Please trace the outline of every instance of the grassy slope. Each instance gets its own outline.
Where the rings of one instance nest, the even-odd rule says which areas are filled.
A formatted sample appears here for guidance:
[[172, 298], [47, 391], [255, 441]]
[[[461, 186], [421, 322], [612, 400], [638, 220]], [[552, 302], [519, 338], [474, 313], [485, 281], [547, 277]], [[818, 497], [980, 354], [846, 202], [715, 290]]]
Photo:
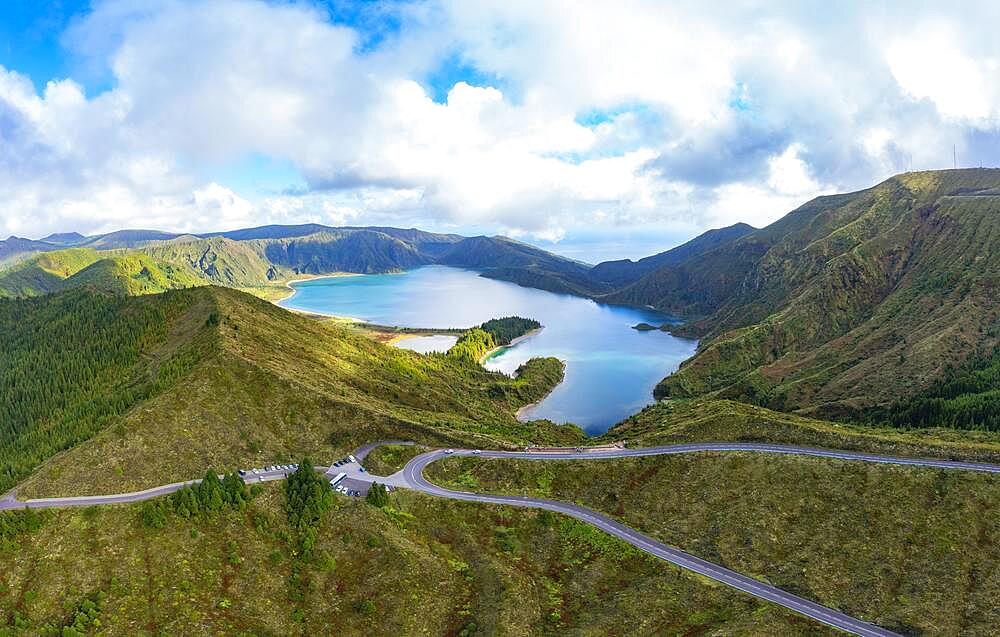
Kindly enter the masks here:
[[853, 450], [909, 457], [934, 457], [1000, 463], [1000, 433], [962, 432], [940, 428], [903, 431], [896, 429], [841, 424], [780, 412], [729, 400], [672, 400], [655, 404], [624, 420], [595, 442], [624, 440], [631, 446], [649, 446], [690, 442], [732, 441], [745, 442], [766, 442]]
[[782, 409], [850, 416], [924, 390], [949, 363], [959, 362], [979, 347], [990, 348], [997, 342], [999, 316], [993, 298], [1000, 262], [1000, 224], [996, 223], [1000, 197], [968, 195], [1000, 184], [1000, 170], [965, 170], [902, 175], [863, 192], [818, 200], [740, 241], [761, 240], [770, 246], [725, 305], [701, 325], [709, 334], [697, 356], [657, 388], [663, 395], [688, 396], [715, 393]]
[[159, 293], [167, 290], [206, 285], [205, 280], [168, 263], [155, 260], [145, 254], [137, 253], [103, 258], [67, 278], [58, 285], [56, 289], [69, 289], [80, 287], [133, 296]]
[[324, 564], [307, 566], [302, 622], [293, 619], [290, 579], [294, 562], [280, 487], [270, 486], [244, 512], [223, 513], [204, 521], [184, 521], [174, 517], [159, 531], [141, 525], [136, 506], [50, 512], [41, 530], [15, 537], [15, 546], [0, 553], [6, 567], [0, 571], [0, 634], [16, 612], [29, 623], [29, 634], [47, 623], [58, 627], [73, 617], [70, 610], [84, 595], [104, 591], [107, 596], [100, 616], [102, 634], [233, 634], [456, 635], [474, 623], [473, 635], [660, 635], [664, 634], [789, 635], [827, 635], [833, 632], [726, 588], [712, 585], [631, 551], [616, 542], [558, 517], [506, 509], [450, 503], [412, 494], [393, 494], [391, 506], [414, 517], [389, 515], [358, 500], [341, 499], [322, 521], [315, 553], [328, 557]]
[[116, 251], [101, 252], [88, 248], [70, 248], [41, 254], [26, 260], [9, 269], [0, 272], [0, 298], [7, 297], [21, 298], [37, 296], [74, 288], [84, 287], [107, 292], [130, 295], [154, 294], [172, 289], [205, 285], [208, 281], [197, 273], [188, 271], [173, 263], [154, 258], [145, 253]]
[[446, 445], [504, 446], [538, 441], [573, 444], [584, 437], [578, 429], [537, 423], [521, 424], [513, 417], [517, 408], [544, 395], [561, 377], [561, 365], [554, 359], [534, 360], [516, 381], [473, 364], [441, 355], [424, 356], [377, 343], [333, 323], [321, 323], [291, 313], [244, 294], [208, 286], [174, 293], [199, 299], [202, 325], [214, 313], [221, 319], [211, 330], [209, 347], [191, 372], [173, 387], [134, 408], [92, 440], [52, 459], [18, 489], [22, 495], [102, 493], [136, 489], [200, 475], [206, 466], [229, 469], [277, 462], [308, 453], [318, 460], [331, 460], [366, 442], [386, 438], [406, 438]]
[[768, 457], [752, 454], [700, 454], [696, 456], [634, 459], [599, 462], [547, 462], [453, 459], [431, 467], [434, 480], [459, 487], [572, 500], [613, 515], [667, 543], [804, 596], [908, 635], [992, 635], [1000, 617], [995, 601], [1000, 592], [1000, 521], [993, 513], [1000, 505], [1000, 481], [994, 476], [793, 457]]
[[202, 239], [191, 237], [182, 237], [175, 240], [151, 243], [141, 248], [142, 252], [158, 260], [170, 263], [191, 275], [217, 285], [242, 289], [267, 289], [280, 281], [287, 280], [292, 275], [292, 271], [272, 264], [265, 258], [263, 246], [260, 241], [236, 241], [221, 237]]
[[428, 449], [418, 445], [399, 445], [387, 444], [376, 448], [370, 452], [364, 462], [366, 469], [374, 475], [388, 476], [402, 469], [409, 460]]
[[9, 297], [26, 297], [49, 293], [59, 288], [63, 281], [101, 259], [101, 254], [92, 249], [75, 248], [36, 255], [18, 263], [12, 267], [0, 272], [0, 298]]

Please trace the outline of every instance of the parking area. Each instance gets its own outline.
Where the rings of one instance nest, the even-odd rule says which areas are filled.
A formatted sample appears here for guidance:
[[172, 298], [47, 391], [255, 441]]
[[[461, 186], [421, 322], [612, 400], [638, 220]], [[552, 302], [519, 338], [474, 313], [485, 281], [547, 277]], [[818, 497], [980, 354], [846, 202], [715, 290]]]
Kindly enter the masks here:
[[237, 472], [243, 479], [247, 483], [261, 482], [286, 478], [290, 474], [297, 470], [298, 464], [275, 464], [265, 466], [260, 468], [242, 469]]
[[345, 487], [349, 492], [349, 494], [357, 494], [357, 497], [362, 497], [366, 496], [371, 485], [371, 483], [361, 480], [350, 478], [346, 478], [341, 482], [341, 486]]

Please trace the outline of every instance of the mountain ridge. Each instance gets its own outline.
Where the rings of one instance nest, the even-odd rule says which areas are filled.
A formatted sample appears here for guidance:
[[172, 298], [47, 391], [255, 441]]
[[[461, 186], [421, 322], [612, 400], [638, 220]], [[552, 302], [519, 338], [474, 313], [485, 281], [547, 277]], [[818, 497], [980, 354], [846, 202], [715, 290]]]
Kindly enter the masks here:
[[[991, 292], [999, 282], [1000, 198], [993, 194], [1000, 183], [1000, 169], [966, 169], [901, 174], [863, 191], [813, 200], [770, 226], [734, 242], [727, 256], [711, 264], [696, 260], [685, 267], [709, 269], [715, 278], [685, 291], [707, 297], [724, 280], [718, 273], [732, 273], [728, 294], [705, 306], [704, 316], [678, 331], [704, 338], [697, 354], [656, 388], [660, 397], [717, 395], [780, 409], [840, 417], [857, 417], [925, 390], [952, 365], [957, 365], [976, 352], [996, 347], [999, 314]], [[677, 293], [667, 288], [658, 305], [676, 302]], [[741, 260], [751, 246], [761, 253], [756, 258]]]

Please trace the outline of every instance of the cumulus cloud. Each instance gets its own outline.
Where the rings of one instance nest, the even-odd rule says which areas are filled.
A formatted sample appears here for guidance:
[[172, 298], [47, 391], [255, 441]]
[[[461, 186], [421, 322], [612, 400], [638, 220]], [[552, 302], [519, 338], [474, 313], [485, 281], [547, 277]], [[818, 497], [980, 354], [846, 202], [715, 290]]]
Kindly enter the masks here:
[[[103, 0], [62, 37], [68, 50], [111, 87], [91, 95], [74, 79], [53, 78], [41, 93], [15, 69], [0, 69], [0, 232], [35, 235], [54, 230], [101, 231], [129, 225], [200, 231], [273, 222], [385, 223], [451, 228], [491, 228], [520, 236], [557, 240], [575, 229], [651, 225], [699, 229], [742, 221], [763, 225], [818, 194], [861, 187], [899, 171], [947, 166], [955, 143], [961, 155], [997, 163], [1000, 46], [989, 28], [1000, 16], [992, 3], [973, 4], [950, 16], [905, 6], [838, 5], [834, 20], [797, 3], [765, 8], [756, 3], [714, 5], [630, 0], [620, 3], [502, 0], [381, 3], [374, 14], [360, 5], [355, 13], [379, 18], [342, 25], [317, 5], [246, 0], [152, 0], [147, 3]], [[252, 154], [293, 165], [308, 188], [263, 194], [244, 192], [212, 171]], [[456, 64], [476, 72], [437, 91], [429, 81]]]

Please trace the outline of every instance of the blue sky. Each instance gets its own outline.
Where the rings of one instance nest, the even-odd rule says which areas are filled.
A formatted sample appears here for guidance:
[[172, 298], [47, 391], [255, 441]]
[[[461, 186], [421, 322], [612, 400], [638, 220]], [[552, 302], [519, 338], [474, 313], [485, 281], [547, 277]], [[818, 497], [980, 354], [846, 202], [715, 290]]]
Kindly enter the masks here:
[[212, 230], [267, 223], [385, 224], [457, 232], [505, 233], [584, 259], [644, 256], [708, 229], [741, 221], [763, 226], [816, 195], [865, 187], [903, 170], [950, 167], [954, 146], [963, 165], [995, 165], [1000, 159], [1000, 46], [991, 30], [1000, 17], [996, 3], [971, 1], [959, 7], [885, 3], [732, 3], [722, 7], [687, 1], [573, 2], [571, 20], [558, 0], [433, 0], [348, 2], [236, 0], [56, 1], [7, 0], [0, 9], [0, 232], [34, 237], [53, 231], [97, 232], [136, 225], [174, 230]]
[[62, 33], [74, 16], [82, 15], [90, 8], [89, 0], [64, 0], [52, 2], [40, 2], [33, 0], [6, 0], [0, 8], [0, 63], [9, 69], [15, 69], [27, 75], [34, 81], [37, 90], [41, 90], [50, 79], [69, 76], [72, 72], [72, 64], [59, 42]]

